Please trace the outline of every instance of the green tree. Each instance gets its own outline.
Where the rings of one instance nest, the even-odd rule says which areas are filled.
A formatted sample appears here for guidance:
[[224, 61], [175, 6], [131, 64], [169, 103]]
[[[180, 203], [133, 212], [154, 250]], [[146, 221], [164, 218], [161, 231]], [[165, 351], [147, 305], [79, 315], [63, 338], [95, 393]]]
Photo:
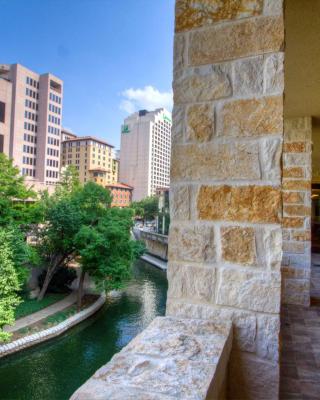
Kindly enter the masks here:
[[144, 221], [148, 220], [152, 220], [155, 219], [158, 212], [158, 197], [156, 196], [149, 196], [139, 201], [133, 202], [132, 201], [131, 207], [134, 211], [136, 216], [138, 216], [144, 219]]
[[78, 301], [78, 309], [80, 309], [83, 289], [83, 284], [86, 273], [93, 278], [98, 288], [108, 291], [112, 289], [120, 289], [130, 276], [131, 266], [132, 262], [144, 252], [144, 248], [142, 244], [131, 239], [131, 229], [133, 224], [132, 211], [128, 209], [113, 208], [108, 210], [95, 226], [83, 226], [76, 237], [76, 243], [79, 250], [81, 270], [79, 282]]
[[12, 248], [12, 243], [7, 238], [8, 232], [2, 228], [0, 228], [0, 341], [6, 341], [11, 335], [7, 332], [3, 331], [3, 327], [8, 324], [12, 324], [14, 321], [14, 312], [15, 308], [20, 302], [17, 293], [21, 285], [18, 274], [15, 268], [14, 257], [14, 252]]
[[109, 191], [93, 182], [88, 182], [83, 186], [73, 185], [70, 190], [60, 191], [46, 201], [44, 217], [45, 224], [38, 234], [38, 250], [42, 260], [42, 263], [47, 265], [47, 271], [45, 280], [38, 297], [39, 301], [43, 298], [47, 290], [49, 284], [52, 278], [58, 269], [65, 266], [71, 261], [75, 259], [79, 256], [79, 250], [75, 241], [75, 237], [82, 228], [87, 226], [91, 227], [95, 226], [106, 211], [111, 206], [112, 197]]
[[56, 195], [60, 196], [67, 195], [74, 192], [78, 189], [80, 188], [81, 184], [79, 178], [79, 174], [77, 169], [75, 165], [70, 164], [66, 168], [62, 170], [59, 184], [57, 186], [56, 191]]
[[35, 199], [36, 195], [34, 191], [26, 187], [24, 181], [24, 177], [19, 174], [19, 169], [13, 165], [12, 159], [11, 161], [2, 153], [0, 153], [0, 227], [5, 227], [14, 224], [19, 225], [29, 223], [31, 214], [30, 211], [33, 206], [29, 200]]

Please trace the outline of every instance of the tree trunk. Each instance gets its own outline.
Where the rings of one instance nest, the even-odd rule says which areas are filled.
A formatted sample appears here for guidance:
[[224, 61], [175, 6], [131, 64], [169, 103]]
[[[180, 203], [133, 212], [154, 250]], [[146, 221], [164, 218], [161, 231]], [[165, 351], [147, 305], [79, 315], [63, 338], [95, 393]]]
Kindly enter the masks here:
[[50, 282], [53, 276], [53, 271], [54, 273], [55, 268], [48, 268], [44, 282], [37, 299], [38, 301], [42, 300], [46, 292]]
[[79, 284], [77, 298], [77, 311], [79, 312], [81, 309], [82, 303], [83, 291], [83, 287], [85, 275], [85, 271], [82, 269], [81, 268], [81, 272], [79, 280]]

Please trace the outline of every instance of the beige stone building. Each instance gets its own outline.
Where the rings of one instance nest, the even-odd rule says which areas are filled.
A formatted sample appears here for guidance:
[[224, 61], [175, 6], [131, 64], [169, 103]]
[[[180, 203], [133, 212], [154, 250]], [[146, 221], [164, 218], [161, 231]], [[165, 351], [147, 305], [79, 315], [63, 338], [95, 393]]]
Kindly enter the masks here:
[[124, 120], [121, 132], [120, 169], [120, 181], [125, 183], [133, 187], [133, 200], [136, 201], [155, 194], [158, 187], [169, 187], [170, 181], [171, 132], [171, 113], [162, 108], [154, 111], [141, 110], [131, 115]]
[[114, 150], [114, 146], [102, 140], [90, 136], [78, 137], [73, 134], [68, 133], [65, 129], [62, 134], [66, 140], [62, 141], [61, 162], [62, 168], [69, 165], [75, 165], [79, 173], [80, 182], [84, 183], [91, 180], [103, 186], [113, 183], [118, 182], [119, 163]]
[[41, 189], [54, 186], [59, 180], [61, 135], [63, 92], [63, 83], [60, 79], [49, 73], [40, 75], [19, 64], [0, 64], [0, 107], [4, 112], [0, 122], [0, 140], [2, 151], [10, 157], [19, 168], [21, 172], [26, 178], [27, 182]]

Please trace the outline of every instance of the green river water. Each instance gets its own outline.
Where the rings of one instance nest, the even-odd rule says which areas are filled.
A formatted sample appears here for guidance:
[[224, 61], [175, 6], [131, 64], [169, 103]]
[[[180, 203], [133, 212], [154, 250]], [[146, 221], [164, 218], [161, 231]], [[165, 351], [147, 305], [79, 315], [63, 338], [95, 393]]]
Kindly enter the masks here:
[[109, 299], [104, 307], [92, 317], [62, 336], [27, 350], [0, 360], [0, 400], [65, 400], [99, 368], [141, 331], [158, 315], [164, 315], [165, 311], [167, 284], [166, 273], [142, 261], [138, 261], [133, 267], [133, 277], [121, 296]]

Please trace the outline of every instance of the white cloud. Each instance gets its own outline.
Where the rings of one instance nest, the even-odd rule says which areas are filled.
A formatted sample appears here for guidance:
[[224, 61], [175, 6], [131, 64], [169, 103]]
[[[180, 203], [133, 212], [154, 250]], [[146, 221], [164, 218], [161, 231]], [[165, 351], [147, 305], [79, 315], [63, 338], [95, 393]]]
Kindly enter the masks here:
[[161, 92], [157, 89], [150, 85], [140, 89], [141, 88], [135, 89], [131, 88], [123, 91], [120, 95], [124, 98], [120, 105], [120, 109], [125, 111], [128, 113], [132, 113], [140, 109], [154, 110], [154, 109], [163, 107], [171, 111], [173, 104], [173, 95], [172, 91], [168, 92]]

